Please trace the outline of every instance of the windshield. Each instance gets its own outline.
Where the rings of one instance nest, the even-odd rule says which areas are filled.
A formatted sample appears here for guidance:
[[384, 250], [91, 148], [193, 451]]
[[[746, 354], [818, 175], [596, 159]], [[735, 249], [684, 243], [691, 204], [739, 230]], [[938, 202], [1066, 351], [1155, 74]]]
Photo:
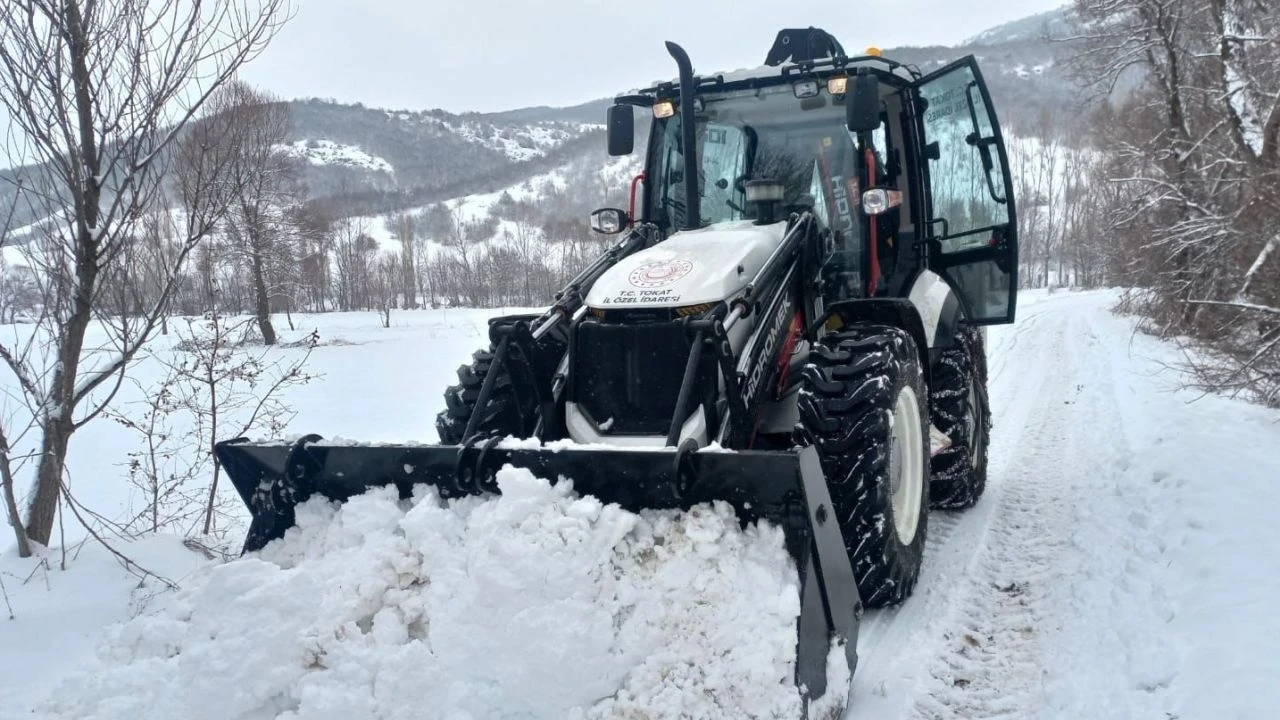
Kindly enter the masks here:
[[[844, 125], [844, 103], [823, 92], [814, 98], [796, 99], [789, 84], [772, 87], [701, 96], [703, 109], [695, 114], [699, 174], [700, 219], [705, 223], [750, 219], [756, 215], [745, 203], [745, 181], [770, 178], [784, 183], [784, 210], [811, 204], [820, 222], [838, 233], [837, 243], [854, 246], [859, 224], [853, 215], [858, 194], [854, 144]], [[650, 218], [668, 230], [683, 228], [686, 198], [680, 113], [670, 118], [662, 121], [655, 136], [653, 190], [650, 196]]]

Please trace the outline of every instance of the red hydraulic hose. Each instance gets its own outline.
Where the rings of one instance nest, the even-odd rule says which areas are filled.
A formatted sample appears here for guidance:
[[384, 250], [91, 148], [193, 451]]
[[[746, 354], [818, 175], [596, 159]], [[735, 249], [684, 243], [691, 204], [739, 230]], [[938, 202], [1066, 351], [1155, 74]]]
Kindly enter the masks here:
[[[877, 217], [872, 214], [869, 218], [869, 244], [870, 266], [870, 278], [868, 286], [868, 297], [873, 297], [881, 277], [881, 271], [878, 254], [878, 238]], [[866, 156], [867, 176], [867, 189], [875, 189], [876, 162], [874, 151], [868, 147], [865, 152]]]
[[639, 183], [646, 180], [645, 172], [641, 172], [632, 179], [630, 186], [629, 223], [631, 227], [634, 227], [636, 220], [636, 201], [637, 187]]

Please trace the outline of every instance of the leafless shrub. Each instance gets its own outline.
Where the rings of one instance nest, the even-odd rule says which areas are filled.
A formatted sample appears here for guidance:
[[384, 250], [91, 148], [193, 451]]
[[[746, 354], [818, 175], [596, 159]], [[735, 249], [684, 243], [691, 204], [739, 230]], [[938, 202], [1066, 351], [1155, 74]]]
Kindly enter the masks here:
[[304, 369], [320, 335], [314, 331], [301, 343], [301, 354], [245, 344], [240, 339], [247, 329], [256, 325], [256, 318], [229, 318], [213, 312], [200, 320], [186, 319], [185, 326], [175, 325], [177, 338], [171, 358], [165, 362], [167, 374], [159, 384], [145, 387], [145, 399], [112, 412], [112, 417], [140, 437], [140, 448], [128, 454], [129, 479], [145, 498], [143, 506], [122, 528], [129, 533], [172, 531], [188, 537], [212, 535], [221, 540], [238, 515], [237, 500], [218, 494], [221, 470], [212, 453], [216, 441], [257, 432], [278, 435], [294, 414], [282, 401], [282, 394], [290, 388], [307, 384], [316, 377]]

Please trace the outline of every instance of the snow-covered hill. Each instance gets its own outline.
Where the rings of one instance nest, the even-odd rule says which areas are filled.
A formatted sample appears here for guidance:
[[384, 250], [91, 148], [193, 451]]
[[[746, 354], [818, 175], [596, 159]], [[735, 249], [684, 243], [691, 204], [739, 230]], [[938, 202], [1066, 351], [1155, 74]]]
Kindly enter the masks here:
[[[1280, 501], [1273, 448], [1280, 446], [1277, 414], [1241, 401], [1180, 391], [1167, 365], [1181, 360], [1175, 347], [1135, 331], [1132, 319], [1111, 315], [1115, 292], [1021, 294], [1018, 324], [990, 329], [988, 347], [994, 424], [987, 495], [970, 511], [934, 514], [920, 583], [912, 599], [896, 610], [868, 612], [863, 621], [849, 718], [1231, 718], [1269, 717], [1279, 698], [1280, 658], [1271, 650], [1280, 627], [1272, 606], [1280, 591], [1280, 557], [1272, 552], [1270, 514]], [[0, 706], [20, 717], [38, 705], [56, 717], [137, 718], [166, 707], [185, 717], [249, 718], [229, 712], [269, 698], [266, 716], [320, 717], [303, 710], [328, 710], [349, 717], [395, 717], [420, 711], [433, 683], [407, 682], [444, 656], [461, 660], [450, 667], [458, 695], [436, 695], [435, 709], [476, 709], [488, 718], [523, 707], [561, 718], [581, 687], [579, 675], [541, 674], [536, 689], [505, 654], [525, 637], [511, 629], [533, 621], [499, 592], [492, 612], [473, 605], [454, 614], [446, 598], [406, 604], [421, 622], [438, 621], [441, 655], [433, 659], [398, 609], [373, 612], [365, 628], [352, 619], [349, 636], [320, 636], [300, 645], [296, 623], [347, 611], [314, 575], [327, 558], [354, 580], [352, 597], [403, 598], [374, 592], [386, 579], [362, 562], [391, 556], [367, 546], [408, 515], [372, 499], [350, 515], [351, 525], [324, 525], [320, 507], [313, 540], [223, 565], [162, 537], [120, 547], [145, 566], [185, 586], [180, 594], [151, 579], [141, 583], [94, 543], [69, 547], [65, 572], [57, 549], [40, 561], [0, 555], [0, 576], [14, 619], [0, 623]], [[482, 341], [487, 311], [397, 312], [392, 329], [381, 329], [372, 313], [298, 317], [300, 333], [316, 325], [331, 343], [316, 349], [313, 366], [328, 376], [323, 387], [300, 388], [289, 398], [299, 415], [284, 431], [375, 441], [433, 440], [431, 423], [453, 371]], [[120, 428], [96, 422], [72, 449], [71, 474], [88, 503], [109, 513], [125, 504], [118, 469], [102, 463], [103, 450], [121, 445]], [[490, 520], [502, 527], [503, 552], [533, 551], [536, 537], [519, 533], [497, 504], [467, 521], [441, 514], [413, 525], [475, 548], [498, 538], [481, 530]], [[564, 508], [537, 486], [520, 481], [523, 517], [553, 519], [562, 533], [598, 515]], [[545, 563], [520, 563], [522, 583], [542, 573], [566, 572], [538, 588], [574, 590], [584, 577], [544, 556]], [[749, 610], [733, 595], [703, 609], [684, 628], [711, 628], [720, 612]], [[628, 534], [588, 534], [601, 553]], [[732, 636], [762, 649], [770, 636], [765, 631]], [[595, 647], [612, 626], [571, 638]], [[493, 663], [448, 654], [483, 647]], [[480, 574], [470, 581], [514, 582], [517, 576]], [[566, 638], [587, 625], [560, 624], [554, 628]], [[756, 703], [733, 715], [740, 718], [765, 707]], [[384, 566], [391, 578], [413, 568]], [[699, 573], [733, 573], [723, 565]], [[460, 558], [438, 558], [441, 569]]]
[[313, 166], [339, 166], [366, 170], [377, 173], [392, 173], [394, 169], [390, 162], [380, 157], [371, 155], [356, 146], [340, 144], [326, 139], [319, 140], [308, 139], [278, 146], [277, 151], [285, 155], [301, 159]]
[[309, 161], [302, 172], [303, 195], [338, 216], [370, 215], [500, 189], [595, 154], [604, 158], [603, 103], [551, 112], [536, 110], [495, 114], [454, 114], [439, 110], [380, 109], [312, 98], [289, 103], [290, 118], [289, 145]]
[[[493, 113], [451, 113], [437, 109], [388, 109], [316, 98], [290, 101], [291, 127], [287, 142], [293, 153], [306, 159], [303, 176], [303, 194], [339, 216], [373, 215], [469, 195], [494, 192], [587, 158], [599, 163], [607, 160], [603, 124], [610, 98], [585, 99], [582, 104], [560, 108], [536, 107]], [[1053, 119], [1057, 131], [1080, 117], [1080, 97], [1065, 74], [1060, 56], [1073, 46], [1046, 43], [1040, 34], [1043, 28], [1062, 35], [1072, 15], [1063, 9], [996, 27], [956, 46], [885, 48], [885, 55], [931, 72], [967, 53], [978, 57], [1003, 123], [1026, 135], [1050, 131], [1041, 127], [1043, 118]], [[12, 184], [0, 181], [0, 205], [8, 208]], [[855, 36], [855, 28], [823, 25], [838, 37]], [[19, 209], [14, 222], [20, 225], [34, 221]], [[756, 50], [743, 55], [743, 64], [756, 62]]]
[[964, 41], [961, 46], [986, 46], [1020, 42], [1033, 42], [1041, 40], [1046, 36], [1061, 37], [1068, 32], [1073, 14], [1068, 3], [1060, 8], [1022, 18], [990, 28]]
[[[588, 157], [598, 163], [606, 160], [603, 123], [609, 98], [601, 98], [566, 108], [528, 108], [490, 114], [454, 114], [439, 110], [387, 110], [315, 99], [290, 103], [293, 117], [292, 143], [328, 142], [353, 147], [368, 155], [385, 159], [396, 171], [394, 178], [374, 167], [359, 173], [339, 164], [312, 165], [307, 178], [308, 193], [314, 197], [342, 197], [338, 206], [344, 215], [369, 215], [471, 194], [494, 192]], [[1080, 114], [1080, 98], [1066, 74], [1060, 57], [1073, 46], [1046, 42], [1043, 33], [1065, 36], [1073, 15], [1065, 9], [1030, 17], [994, 28], [956, 46], [886, 48], [884, 54], [930, 72], [968, 53], [977, 56], [1003, 123], [1025, 135], [1061, 131]], [[853, 32], [837, 25], [828, 27], [838, 38]], [[1043, 127], [1045, 117], [1054, 121], [1054, 128]], [[751, 63], [756, 56], [750, 53], [743, 64]]]

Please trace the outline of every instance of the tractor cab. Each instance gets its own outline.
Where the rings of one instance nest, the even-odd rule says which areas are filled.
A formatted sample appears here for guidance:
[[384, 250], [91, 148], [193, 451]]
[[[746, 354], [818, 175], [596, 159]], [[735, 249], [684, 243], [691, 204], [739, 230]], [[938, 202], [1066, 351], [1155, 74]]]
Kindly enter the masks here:
[[[691, 68], [677, 81], [618, 98], [608, 117], [610, 154], [632, 153], [635, 107], [650, 112], [652, 120], [640, 198], [633, 198], [631, 213], [608, 209], [596, 212], [596, 229], [621, 229], [646, 223], [659, 242], [684, 231], [785, 222], [795, 213], [811, 212], [823, 241], [823, 298], [828, 304], [854, 298], [905, 297], [921, 270], [938, 273], [964, 303], [965, 317], [978, 324], [1013, 322], [1016, 287], [1016, 226], [1008, 164], [998, 124], [976, 62], [970, 55], [930, 74], [886, 58], [873, 47], [860, 57], [847, 57], [839, 43], [822, 29], [782, 30], [761, 68], [695, 78]], [[668, 44], [679, 64], [682, 49]]]

